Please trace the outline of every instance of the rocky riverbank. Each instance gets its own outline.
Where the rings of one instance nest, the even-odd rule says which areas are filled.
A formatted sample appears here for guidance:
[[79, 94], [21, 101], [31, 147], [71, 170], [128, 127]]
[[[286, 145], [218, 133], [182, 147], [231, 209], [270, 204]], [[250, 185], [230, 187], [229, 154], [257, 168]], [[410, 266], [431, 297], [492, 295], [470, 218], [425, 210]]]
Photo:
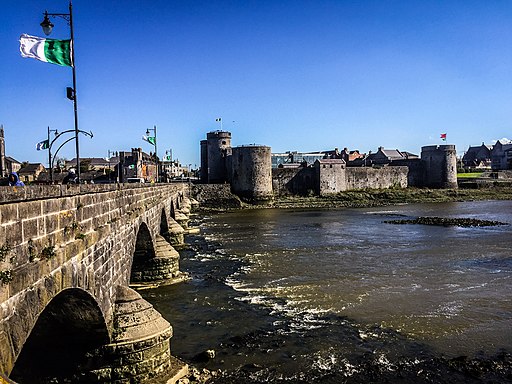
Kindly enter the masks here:
[[309, 207], [316, 208], [353, 207], [367, 207], [417, 203], [429, 203], [452, 202], [483, 200], [512, 200], [512, 188], [472, 189], [430, 189], [409, 188], [405, 189], [392, 189], [348, 191], [339, 193], [335, 195], [326, 197], [279, 197], [268, 206], [279, 208]]
[[322, 197], [318, 196], [278, 196], [272, 201], [265, 204], [253, 205], [241, 202], [236, 196], [230, 193], [228, 185], [221, 185], [211, 192], [203, 187], [195, 186], [195, 198], [201, 202], [201, 209], [219, 211], [238, 209], [269, 208], [328, 208], [351, 207], [369, 207], [416, 203], [431, 203], [485, 200], [512, 200], [512, 187], [476, 189], [437, 189], [417, 188], [395, 189], [370, 189], [341, 192], [335, 195]]

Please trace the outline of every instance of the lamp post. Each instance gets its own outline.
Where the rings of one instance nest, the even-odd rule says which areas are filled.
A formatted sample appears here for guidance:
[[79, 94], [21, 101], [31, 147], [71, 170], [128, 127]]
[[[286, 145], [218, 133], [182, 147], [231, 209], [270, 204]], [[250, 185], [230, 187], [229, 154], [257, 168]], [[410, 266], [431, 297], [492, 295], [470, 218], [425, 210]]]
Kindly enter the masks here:
[[[49, 152], [53, 146], [53, 145], [62, 135], [73, 132], [75, 133], [75, 136], [72, 137], [64, 141], [58, 148], [55, 152], [50, 166], [52, 170], [53, 168], [53, 163], [57, 154], [63, 146], [72, 140], [76, 138], [76, 131], [74, 130], [65, 130], [67, 131], [59, 132], [55, 131], [55, 137], [49, 144]], [[93, 134], [92, 131], [88, 132], [82, 131], [83, 130], [78, 130], [78, 132], [90, 137], [91, 138], [93, 138]]]
[[166, 154], [165, 160], [169, 162], [170, 166], [170, 174], [169, 176], [169, 172], [168, 167], [165, 172], [167, 182], [172, 179], [174, 173], [173, 170], [173, 166], [172, 149], [168, 149], [170, 150], [166, 150], [165, 154]]
[[[150, 131], [153, 131], [154, 133], [154, 139], [153, 144], [155, 148], [155, 153], [154, 151], [155, 156], [156, 170], [156, 182], [159, 182], [159, 176], [157, 148], [157, 128], [155, 124], [154, 127], [155, 128], [149, 128], [146, 130], [146, 134], [148, 137], [149, 140]], [[148, 142], [150, 142], [151, 143], [152, 142], [148, 140]]]
[[108, 155], [105, 159], [107, 160], [109, 169], [108, 175], [109, 185], [111, 182], [111, 157], [115, 155], [117, 153], [114, 151], [108, 150]]
[[46, 36], [51, 34], [54, 24], [50, 21], [49, 16], [62, 18], [67, 21], [70, 28], [71, 49], [72, 73], [73, 88], [67, 88], [67, 98], [73, 101], [74, 109], [74, 123], [75, 135], [76, 157], [77, 178], [77, 182], [80, 183], [80, 165], [79, 142], [78, 113], [76, 91], [76, 75], [74, 51], [74, 32], [73, 27], [72, 4], [71, 0], [69, 2], [69, 13], [52, 13], [44, 12], [44, 19], [40, 24]]
[[50, 142], [50, 133], [53, 132], [57, 137], [58, 133], [57, 129], [50, 129], [49, 125], [47, 129], [48, 150], [48, 163], [50, 170], [50, 181], [53, 185], [53, 173], [52, 158]]

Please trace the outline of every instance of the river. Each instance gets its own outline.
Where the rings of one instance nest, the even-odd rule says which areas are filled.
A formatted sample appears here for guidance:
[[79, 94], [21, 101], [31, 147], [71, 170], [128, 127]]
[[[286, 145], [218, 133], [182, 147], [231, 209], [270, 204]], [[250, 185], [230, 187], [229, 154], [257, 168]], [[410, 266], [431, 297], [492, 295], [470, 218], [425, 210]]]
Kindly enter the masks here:
[[[271, 209], [247, 210], [198, 216], [202, 236], [188, 236], [191, 249], [182, 252], [181, 269], [190, 273], [192, 279], [186, 283], [144, 291], [144, 295], [175, 327], [171, 350], [175, 356], [211, 369], [221, 369], [224, 373], [214, 382], [223, 383], [248, 382], [318, 382], [327, 383], [350, 382], [480, 382], [485, 379], [503, 382], [511, 380], [512, 318], [512, 201], [481, 201], [434, 204], [419, 204], [377, 208], [316, 210]], [[420, 216], [463, 217], [504, 222], [510, 225], [471, 228], [388, 224], [383, 221]], [[208, 349], [216, 350], [216, 358], [202, 362], [200, 353]]]

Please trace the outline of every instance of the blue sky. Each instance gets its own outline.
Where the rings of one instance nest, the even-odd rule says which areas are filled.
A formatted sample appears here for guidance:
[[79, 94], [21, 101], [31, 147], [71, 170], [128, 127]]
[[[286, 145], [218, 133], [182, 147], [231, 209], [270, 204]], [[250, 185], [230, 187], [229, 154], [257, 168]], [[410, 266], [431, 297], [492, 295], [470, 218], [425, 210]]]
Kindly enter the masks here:
[[[222, 116], [224, 130], [232, 131], [232, 145], [261, 144], [272, 146], [272, 152], [321, 150], [346, 147], [366, 152], [382, 146], [419, 153], [422, 145], [441, 144], [440, 133], [448, 133], [448, 143], [456, 144], [459, 155], [470, 146], [512, 136], [512, 1], [430, 1], [258, 0], [254, 1], [92, 0], [74, 0], [75, 49], [80, 129], [94, 132], [94, 138], [81, 137], [81, 156], [106, 157], [108, 150], [126, 150], [140, 146], [148, 153], [153, 147], [140, 139], [147, 129], [157, 124], [159, 155], [169, 148], [183, 164], [199, 164], [199, 142], [209, 131], [221, 128], [214, 120]], [[61, 130], [73, 128], [73, 103], [65, 98], [65, 88], [71, 85], [71, 69], [20, 57], [18, 40], [21, 33], [43, 36], [39, 25], [44, 9], [54, 13], [67, 12], [67, 0], [3, 0], [0, 18], [0, 124], [4, 124], [7, 154], [21, 161], [46, 162], [47, 151], [35, 151], [35, 144], [46, 137], [47, 126]], [[54, 19], [54, 38], [68, 38], [69, 30], [64, 20]], [[59, 153], [66, 158], [74, 158], [74, 144], [68, 144]]]

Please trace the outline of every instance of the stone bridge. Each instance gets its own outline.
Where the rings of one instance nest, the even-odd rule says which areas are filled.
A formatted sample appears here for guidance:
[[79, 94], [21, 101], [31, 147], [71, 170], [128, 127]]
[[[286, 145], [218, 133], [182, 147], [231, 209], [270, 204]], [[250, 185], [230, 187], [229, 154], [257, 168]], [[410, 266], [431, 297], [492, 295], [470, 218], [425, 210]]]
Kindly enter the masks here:
[[170, 355], [171, 325], [147, 302], [129, 287], [130, 283], [158, 282], [180, 278], [178, 253], [174, 247], [181, 245], [190, 210], [189, 188], [186, 183], [147, 185], [92, 185], [0, 187], [0, 382], [11, 380], [20, 383], [38, 383], [56, 377], [74, 382], [143, 383], [162, 383], [186, 368]]

